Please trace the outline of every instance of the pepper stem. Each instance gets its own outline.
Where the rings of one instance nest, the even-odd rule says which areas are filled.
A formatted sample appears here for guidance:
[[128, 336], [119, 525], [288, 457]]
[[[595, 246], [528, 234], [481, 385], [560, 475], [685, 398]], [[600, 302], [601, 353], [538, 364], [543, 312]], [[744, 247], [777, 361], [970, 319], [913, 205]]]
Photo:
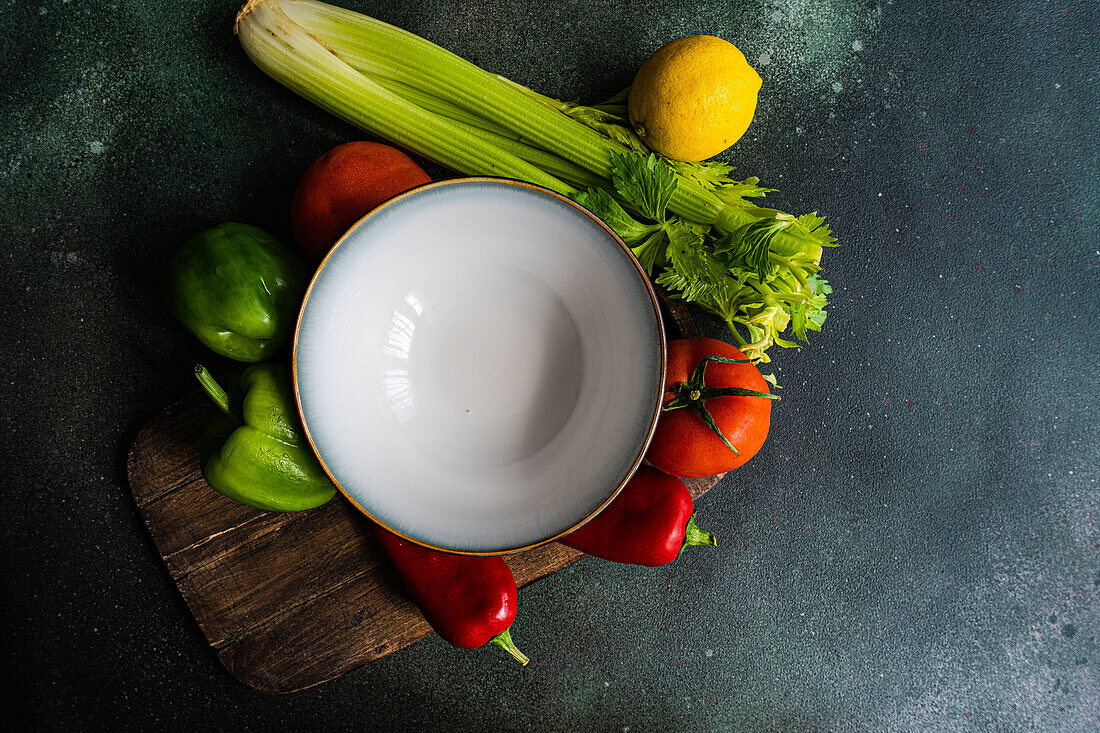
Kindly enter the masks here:
[[225, 391], [217, 382], [203, 365], [199, 364], [195, 366], [195, 374], [196, 378], [210, 399], [227, 415], [241, 423], [241, 417], [232, 409], [228, 395]]
[[506, 629], [499, 634], [491, 639], [490, 643], [506, 651], [524, 666], [528, 664], [529, 658], [516, 647], [513, 642], [508, 629]]
[[716, 539], [714, 535], [698, 527], [695, 523], [695, 513], [689, 519], [685, 529], [685, 537], [680, 552], [681, 555], [686, 547], [703, 545], [716, 546], [717, 544]]

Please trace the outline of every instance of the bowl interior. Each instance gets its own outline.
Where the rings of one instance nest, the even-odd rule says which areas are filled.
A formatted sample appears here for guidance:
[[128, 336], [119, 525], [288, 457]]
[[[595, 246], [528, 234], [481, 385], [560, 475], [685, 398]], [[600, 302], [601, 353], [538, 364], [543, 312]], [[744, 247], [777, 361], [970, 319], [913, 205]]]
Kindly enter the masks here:
[[541, 189], [495, 179], [461, 179], [429, 185], [391, 201], [358, 223], [340, 242], [317, 273], [303, 307], [295, 340], [295, 379], [303, 421], [322, 463], [348, 498], [383, 525], [421, 544], [462, 553], [504, 553], [539, 544], [574, 528], [598, 511], [635, 469], [653, 432], [663, 384], [663, 335], [654, 294], [629, 252], [596, 220], [576, 205]]

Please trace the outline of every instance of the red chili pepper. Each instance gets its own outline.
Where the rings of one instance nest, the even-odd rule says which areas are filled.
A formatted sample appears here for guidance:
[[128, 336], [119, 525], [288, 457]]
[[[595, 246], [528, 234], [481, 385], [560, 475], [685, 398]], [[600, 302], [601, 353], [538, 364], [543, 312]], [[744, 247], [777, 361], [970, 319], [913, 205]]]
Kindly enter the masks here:
[[375, 536], [402, 578], [411, 597], [434, 630], [446, 641], [459, 648], [476, 648], [491, 643], [505, 650], [524, 665], [530, 660], [514, 646], [509, 631], [517, 611], [517, 586], [513, 575], [502, 558], [465, 556], [434, 551], [402, 539], [375, 524]]
[[560, 539], [562, 544], [610, 561], [655, 567], [666, 564], [677, 558], [685, 547], [692, 545], [716, 545], [715, 537], [695, 526], [692, 497], [682, 481], [648, 466], [643, 466], [638, 470], [612, 503], [580, 528]]

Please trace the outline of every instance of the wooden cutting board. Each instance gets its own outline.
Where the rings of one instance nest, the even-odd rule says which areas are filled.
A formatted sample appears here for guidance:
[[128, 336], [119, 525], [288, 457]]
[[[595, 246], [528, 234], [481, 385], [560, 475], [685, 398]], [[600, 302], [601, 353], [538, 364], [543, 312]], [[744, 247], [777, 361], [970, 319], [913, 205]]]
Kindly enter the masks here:
[[[264, 512], [229, 500], [211, 489], [200, 473], [197, 439], [201, 426], [216, 410], [199, 390], [165, 409], [139, 432], [128, 455], [128, 474], [132, 493], [156, 546], [202, 632], [232, 676], [261, 691], [287, 693], [322, 683], [421, 639], [432, 631], [415, 606], [403, 596], [399, 580], [386, 564], [365, 517], [340, 495], [318, 509], [295, 513]], [[506, 558], [520, 587], [575, 563], [583, 555], [556, 542]], [[682, 304], [666, 302], [666, 324], [670, 337], [695, 335], [694, 323]], [[696, 498], [718, 481], [717, 477], [686, 482]]]

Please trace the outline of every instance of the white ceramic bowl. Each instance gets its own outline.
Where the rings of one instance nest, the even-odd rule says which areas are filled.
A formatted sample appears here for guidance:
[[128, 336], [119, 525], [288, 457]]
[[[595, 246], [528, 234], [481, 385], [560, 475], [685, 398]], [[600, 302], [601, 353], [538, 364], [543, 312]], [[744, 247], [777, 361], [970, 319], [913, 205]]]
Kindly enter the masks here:
[[470, 554], [503, 554], [543, 544], [576, 528], [607, 504], [639, 466], [657, 421], [664, 378], [664, 334], [656, 296], [636, 260], [612, 231], [576, 203], [542, 188], [503, 179], [465, 178], [428, 184], [390, 200], [358, 222], [324, 260], [306, 294], [293, 344], [295, 389], [305, 430], [324, 468], [347, 498], [368, 516], [398, 534], [427, 547]]

